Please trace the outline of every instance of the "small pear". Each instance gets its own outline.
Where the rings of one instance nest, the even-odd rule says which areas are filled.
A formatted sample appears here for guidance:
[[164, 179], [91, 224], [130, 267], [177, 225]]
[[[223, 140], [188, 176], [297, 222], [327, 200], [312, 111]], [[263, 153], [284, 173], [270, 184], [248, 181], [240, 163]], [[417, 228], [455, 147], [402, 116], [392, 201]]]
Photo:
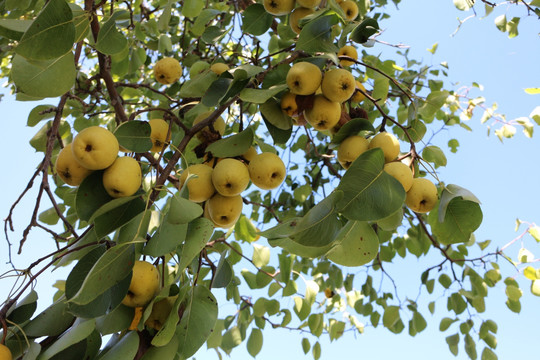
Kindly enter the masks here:
[[165, 57], [157, 61], [154, 67], [154, 76], [157, 81], [162, 84], [168, 85], [174, 83], [178, 81], [182, 74], [182, 68], [179, 61], [174, 58], [169, 57]]
[[318, 66], [308, 62], [302, 61], [294, 64], [289, 70], [286, 77], [286, 82], [291, 93], [298, 95], [310, 95], [316, 92], [321, 83], [322, 77], [322, 72]]
[[179, 188], [182, 188], [188, 176], [192, 174], [197, 176], [190, 179], [187, 185], [189, 196], [189, 200], [198, 203], [208, 200], [215, 192], [215, 188], [212, 182], [212, 178], [213, 168], [203, 164], [195, 164], [187, 167], [182, 173], [179, 180]]
[[230, 158], [226, 158], [219, 162], [215, 167], [212, 173], [212, 181], [217, 192], [224, 196], [234, 196], [238, 195], [248, 187], [250, 178], [248, 170], [244, 163], [238, 160]]
[[72, 144], [67, 144], [59, 153], [55, 164], [55, 168], [56, 172], [65, 183], [72, 186], [78, 186], [92, 171], [82, 166], [75, 158], [72, 152]]
[[115, 135], [107, 129], [99, 126], [91, 126], [80, 131], [75, 137], [72, 143], [72, 148], [73, 155], [80, 165], [90, 170], [100, 170], [109, 167], [117, 158], [119, 150], [119, 144]]
[[338, 162], [341, 164], [344, 169], [348, 169], [354, 160], [355, 160], [363, 153], [368, 150], [369, 142], [366, 138], [356, 135], [352, 135], [347, 138], [341, 142], [338, 148], [337, 155]]
[[132, 272], [132, 276], [128, 292], [122, 302], [126, 306], [135, 308], [144, 306], [152, 300], [160, 288], [160, 277], [158, 269], [149, 262], [137, 260], [134, 264]]
[[263, 152], [255, 156], [249, 163], [249, 175], [252, 182], [261, 189], [268, 190], [275, 189], [282, 183], [286, 176], [286, 168], [281, 158], [276, 154], [267, 152]]
[[354, 77], [351, 72], [345, 69], [338, 68], [334, 68], [326, 71], [322, 80], [321, 87], [323, 95], [330, 100], [341, 103], [352, 97], [356, 87], [356, 82]]
[[413, 211], [419, 213], [426, 213], [430, 211], [434, 208], [437, 203], [438, 199], [438, 192], [436, 186], [429, 179], [423, 178], [414, 178], [411, 188], [407, 191], [406, 196], [406, 205]]
[[398, 180], [401, 184], [406, 192], [411, 188], [413, 181], [413, 174], [410, 168], [405, 164], [400, 161], [395, 161], [393, 162], [389, 162], [384, 165], [384, 171]]
[[328, 99], [323, 95], [315, 95], [313, 99], [313, 108], [304, 110], [304, 115], [307, 121], [316, 129], [320, 131], [332, 129], [338, 122], [341, 116], [341, 104], [338, 102], [332, 101]]
[[233, 226], [239, 218], [241, 214], [243, 206], [243, 201], [241, 195], [231, 196], [224, 196], [218, 193], [217, 193], [206, 202], [205, 208], [208, 212], [208, 215], [216, 227], [229, 228]]
[[369, 145], [369, 149], [377, 148], [381, 148], [384, 154], [385, 158], [385, 162], [389, 162], [394, 160], [398, 156], [400, 152], [400, 145], [398, 140], [393, 134], [386, 132], [381, 132], [374, 136], [371, 140]]
[[162, 119], [152, 119], [148, 121], [151, 128], [151, 132], [150, 137], [153, 145], [150, 151], [155, 152], [161, 152], [167, 145], [171, 138], [169, 127], [169, 123]]
[[[346, 45], [342, 47], [341, 47], [338, 52], [338, 57], [341, 56], [346, 56], [356, 60], [358, 59], [358, 55], [357, 51], [355, 47], [350, 45]], [[340, 60], [340, 65], [345, 66], [350, 66], [354, 64], [355, 64], [355, 62], [350, 60], [346, 60], [342, 59], [344, 60]]]

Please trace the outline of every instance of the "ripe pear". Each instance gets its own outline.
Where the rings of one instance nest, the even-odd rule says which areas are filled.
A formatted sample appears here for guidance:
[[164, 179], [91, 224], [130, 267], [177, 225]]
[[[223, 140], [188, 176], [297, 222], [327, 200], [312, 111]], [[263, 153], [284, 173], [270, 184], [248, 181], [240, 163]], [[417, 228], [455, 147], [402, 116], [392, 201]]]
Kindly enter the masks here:
[[[355, 47], [350, 45], [346, 45], [342, 47], [341, 47], [338, 52], [337, 56], [346, 56], [356, 60], [358, 59], [358, 55], [357, 51]], [[345, 66], [350, 66], [354, 64], [355, 64], [355, 62], [348, 60], [340, 60], [340, 65]]]
[[329, 100], [323, 95], [315, 95], [313, 99], [313, 108], [304, 110], [304, 115], [307, 121], [316, 129], [320, 131], [328, 130], [335, 126], [338, 123], [341, 116], [341, 103]]
[[286, 77], [286, 82], [291, 93], [298, 95], [310, 95], [315, 93], [321, 83], [322, 77], [322, 73], [320, 69], [317, 65], [304, 61], [295, 63], [289, 70]]
[[398, 180], [401, 184], [406, 192], [411, 188], [413, 180], [413, 174], [410, 168], [405, 164], [400, 161], [395, 161], [393, 162], [389, 162], [384, 165], [384, 171]]
[[179, 189], [183, 186], [188, 176], [193, 174], [198, 176], [190, 179], [187, 185], [189, 196], [189, 200], [198, 203], [208, 200], [215, 192], [215, 188], [212, 182], [212, 178], [213, 168], [203, 164], [195, 164], [187, 167], [182, 173], [179, 180]]
[[243, 201], [241, 195], [231, 196], [224, 196], [218, 193], [217, 193], [206, 202], [206, 206], [210, 219], [213, 221], [215, 226], [225, 228], [229, 228], [233, 226], [239, 218], [241, 214], [243, 206]]
[[238, 160], [230, 158], [226, 158], [219, 162], [215, 167], [212, 173], [212, 181], [217, 192], [224, 196], [234, 196], [238, 195], [248, 187], [250, 178], [248, 170], [244, 163]]
[[269, 190], [277, 188], [282, 183], [286, 176], [286, 168], [281, 158], [276, 154], [267, 152], [263, 152], [255, 156], [249, 163], [249, 175], [252, 182], [261, 189], [265, 190]]
[[72, 152], [74, 157], [80, 165], [90, 170], [100, 170], [109, 167], [117, 158], [119, 150], [119, 144], [117, 139], [114, 134], [105, 128], [97, 126], [91, 126], [80, 131], [75, 137], [72, 143]]
[[284, 113], [289, 116], [292, 117], [297, 115], [298, 107], [298, 106], [296, 102], [296, 95], [288, 91], [283, 96], [281, 100], [281, 108], [283, 112]]
[[314, 13], [314, 10], [312, 8], [300, 7], [296, 7], [291, 13], [289, 17], [289, 24], [291, 28], [296, 34], [300, 34], [301, 29], [299, 26], [299, 21], [303, 18], [309, 15]]
[[163, 299], [154, 303], [152, 309], [151, 313], [145, 322], [145, 325], [158, 331], [162, 328], [166, 321], [178, 297], [178, 295], [174, 296], [170, 296]]
[[168, 85], [174, 83], [178, 81], [182, 74], [182, 68], [178, 60], [174, 58], [169, 57], [165, 57], [157, 61], [154, 67], [154, 76], [157, 81], [162, 84]]
[[295, 0], [263, 0], [263, 5], [266, 11], [271, 14], [276, 16], [280, 16], [289, 14], [293, 10], [295, 6]]
[[132, 277], [127, 295], [125, 297], [121, 302], [126, 306], [135, 308], [144, 306], [152, 300], [160, 288], [160, 277], [158, 269], [149, 262], [137, 260], [134, 264], [132, 272]]
[[377, 148], [381, 148], [384, 154], [385, 158], [385, 162], [390, 162], [394, 160], [399, 154], [400, 150], [400, 145], [398, 140], [393, 134], [386, 132], [381, 132], [374, 136], [371, 140], [369, 145], [369, 149]]
[[345, 0], [341, 2], [340, 1], [339, 6], [344, 10], [345, 14], [347, 20], [351, 21], [355, 20], [358, 15], [359, 11], [358, 6], [355, 1], [349, 0]]
[[161, 152], [167, 145], [171, 138], [170, 130], [169, 129], [169, 124], [165, 120], [161, 119], [152, 119], [148, 121], [151, 128], [151, 133], [150, 137], [153, 144], [151, 151], [154, 152]]
[[227, 64], [219, 62], [218, 62], [216, 63], [215, 63], [210, 66], [210, 70], [218, 75], [220, 75], [224, 72], [229, 70], [229, 66]]
[[320, 5], [321, 1], [322, 0], [296, 0], [296, 3], [300, 6], [305, 8], [309, 8], [311, 9], [315, 8]]
[[245, 153], [241, 155], [247, 162], [249, 162], [257, 155], [257, 151], [256, 150], [252, 145]]
[[[206, 126], [197, 133], [197, 136], [201, 142], [211, 142], [216, 140], [220, 138], [224, 134], [226, 126], [224, 119], [220, 116], [213, 122], [212, 126], [215, 131], [211, 131], [210, 127]], [[204, 120], [210, 116], [214, 112], [211, 110], [206, 112], [205, 112], [198, 115], [193, 122], [193, 126]]]
[[368, 150], [369, 142], [366, 138], [358, 135], [350, 136], [341, 142], [338, 148], [337, 155], [337, 159], [344, 169], [348, 169], [354, 160], [355, 160], [363, 153]]
[[12, 354], [10, 350], [6, 345], [2, 344], [0, 344], [0, 360], [11, 360], [13, 359]]
[[365, 98], [366, 96], [363, 94], [366, 93], [366, 90], [364, 86], [360, 81], [356, 80], [355, 79], [356, 86], [355, 91], [352, 96], [351, 99], [352, 102], [358, 103], [362, 102]]
[[104, 171], [103, 176], [103, 184], [105, 189], [110, 196], [116, 198], [131, 196], [140, 188], [142, 179], [141, 169], [139, 163], [134, 158], [125, 156], [117, 158], [113, 164]]
[[72, 144], [67, 144], [59, 153], [55, 165], [56, 172], [65, 183], [72, 186], [78, 186], [92, 171], [82, 166], [77, 161], [73, 155], [72, 150]]
[[412, 184], [411, 188], [407, 191], [406, 196], [406, 205], [413, 211], [419, 213], [426, 213], [430, 211], [434, 208], [437, 203], [438, 199], [438, 192], [436, 186], [429, 179], [423, 178], [414, 178]]
[[334, 68], [325, 72], [321, 85], [323, 95], [330, 100], [341, 103], [349, 99], [354, 93], [356, 85], [355, 79], [351, 72], [345, 69], [338, 68]]

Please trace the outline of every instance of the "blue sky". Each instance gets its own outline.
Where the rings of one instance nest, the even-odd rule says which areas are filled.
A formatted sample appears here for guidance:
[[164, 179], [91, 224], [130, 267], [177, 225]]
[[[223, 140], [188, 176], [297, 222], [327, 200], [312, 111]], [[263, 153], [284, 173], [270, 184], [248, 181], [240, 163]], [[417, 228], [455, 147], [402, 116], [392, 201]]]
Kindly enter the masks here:
[[[540, 95], [525, 95], [524, 88], [540, 87], [540, 76], [537, 70], [540, 51], [537, 20], [532, 17], [521, 20], [519, 37], [510, 40], [493, 25], [494, 15], [482, 20], [475, 18], [464, 23], [459, 32], [452, 36], [458, 24], [457, 17], [465, 18], [467, 14], [457, 11], [449, 0], [443, 1], [415, 0], [403, 2], [390, 20], [382, 23], [384, 32], [380, 39], [390, 43], [402, 43], [411, 46], [412, 57], [422, 59], [425, 63], [436, 65], [443, 61], [450, 63], [449, 78], [457, 87], [470, 85], [472, 81], [482, 84], [486, 90], [475, 94], [484, 96], [489, 104], [497, 102], [499, 112], [507, 115], [509, 119], [526, 116], [540, 103]], [[457, 127], [438, 133], [433, 142], [445, 150], [447, 141], [454, 137], [459, 139], [461, 145], [457, 154], [448, 154], [448, 166], [440, 171], [440, 178], [446, 182], [460, 185], [472, 191], [482, 202], [484, 221], [476, 233], [477, 241], [491, 239], [496, 246], [502, 246], [518, 235], [514, 230], [516, 217], [531, 222], [540, 223], [536, 204], [540, 203], [538, 155], [540, 151], [539, 133], [531, 140], [518, 131], [514, 139], [506, 140], [503, 145], [494, 134], [488, 137], [486, 125], [480, 125], [479, 113], [468, 123], [475, 131], [468, 132]], [[437, 313], [432, 317], [426, 313], [427, 301], [420, 304], [428, 322], [427, 330], [413, 338], [405, 334], [395, 335], [383, 328], [367, 328], [363, 335], [348, 333], [341, 339], [330, 343], [324, 335], [321, 339], [322, 359], [351, 358], [405, 359], [426, 360], [435, 358], [439, 360], [456, 359], [448, 350], [444, 338], [455, 332], [439, 333], [438, 328], [440, 318], [446, 315], [444, 299], [437, 302]], [[41, 158], [27, 142], [38, 129], [25, 127], [27, 114], [36, 103], [18, 103], [7, 94], [0, 103], [0, 111], [5, 117], [0, 123], [5, 173], [0, 182], [5, 189], [0, 206], [1, 218], [6, 218], [10, 206], [23, 189]], [[513, 314], [505, 306], [504, 287], [491, 288], [484, 319], [493, 318], [499, 325], [497, 353], [500, 359], [522, 358], [530, 360], [537, 349], [538, 298], [532, 297], [526, 287], [520, 315]], [[301, 334], [285, 330], [269, 330], [264, 332], [264, 347], [258, 359], [310, 359], [311, 355], [304, 356], [300, 344]], [[386, 269], [396, 278], [402, 298], [417, 295], [419, 283], [419, 271], [435, 264], [438, 258], [429, 257], [395, 262]], [[35, 190], [25, 198], [16, 212], [15, 225], [17, 231], [11, 240], [17, 242], [19, 234], [26, 225], [34, 204]], [[28, 264], [27, 256], [35, 258], [42, 248], [39, 243], [51, 241], [41, 233], [33, 232], [25, 249], [27, 254], [15, 257], [15, 263], [21, 267]], [[43, 281], [38, 284], [38, 290], [43, 289], [41, 306], [47, 304], [53, 292], [50, 288], [51, 283]], [[243, 344], [232, 352], [232, 359], [251, 359]], [[213, 351], [200, 351], [196, 357], [203, 360], [218, 359]], [[381, 44], [367, 51], [373, 54], [381, 52], [387, 57], [390, 50]], [[525, 244], [538, 257], [540, 248], [529, 238]], [[517, 244], [509, 249], [508, 254], [515, 257], [521, 245]], [[235, 310], [232, 305], [222, 304], [220, 310], [229, 313]], [[437, 42], [439, 46], [434, 56], [426, 50]], [[66, 274], [59, 272], [51, 276], [52, 281], [65, 278]], [[1, 292], [6, 294], [8, 285], [5, 280], [0, 285]], [[5, 255], [6, 245], [3, 239], [0, 243], [0, 253]], [[511, 276], [516, 275], [510, 267], [505, 265], [505, 273]], [[458, 359], [467, 359], [461, 345]], [[2, 261], [0, 270], [8, 270]], [[349, 269], [360, 274], [363, 269]], [[315, 339], [306, 334], [312, 345]], [[529, 281], [521, 281], [524, 287], [528, 286]], [[479, 354], [484, 346], [478, 346]]]

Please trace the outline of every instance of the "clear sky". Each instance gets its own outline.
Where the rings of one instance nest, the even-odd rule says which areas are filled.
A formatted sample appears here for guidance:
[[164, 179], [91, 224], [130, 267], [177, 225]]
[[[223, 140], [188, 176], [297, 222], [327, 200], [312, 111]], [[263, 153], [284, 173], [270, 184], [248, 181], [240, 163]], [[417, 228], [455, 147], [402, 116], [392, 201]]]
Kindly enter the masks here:
[[[540, 51], [538, 32], [538, 20], [532, 17], [521, 20], [520, 35], [514, 39], [509, 39], [495, 28], [493, 15], [485, 19], [475, 18], [466, 22], [455, 36], [451, 37], [458, 24], [457, 17], [464, 18], [466, 14], [455, 9], [451, 1], [414, 0], [403, 2], [390, 20], [383, 22], [384, 33], [378, 38], [389, 43], [402, 43], [411, 46], [412, 57], [434, 65], [446, 60], [450, 65], [449, 78], [457, 87], [470, 85], [472, 80], [483, 85], [486, 90], [475, 94], [485, 96], [489, 105], [497, 101], [500, 111], [511, 119], [528, 115], [540, 102], [540, 95], [527, 95], [523, 90], [530, 87], [540, 87], [540, 75], [537, 70]], [[531, 140], [518, 131], [514, 139], [506, 140], [503, 145], [494, 134], [488, 137], [486, 125], [479, 124], [480, 111], [468, 124], [475, 130], [471, 133], [456, 127], [436, 135], [433, 142], [445, 150], [447, 141], [455, 136], [461, 143], [457, 154], [448, 154], [448, 166], [440, 171], [440, 178], [446, 182], [460, 185], [472, 191], [482, 202], [484, 221], [476, 233], [477, 241], [491, 239], [496, 246], [501, 247], [518, 235], [514, 232], [515, 218], [540, 224], [537, 205], [540, 201], [539, 174], [540, 132]], [[456, 331], [438, 332], [440, 318], [446, 316], [444, 299], [438, 301], [436, 315], [431, 317], [427, 311], [428, 298], [419, 305], [428, 322], [428, 329], [413, 338], [404, 333], [396, 336], [380, 326], [376, 329], [367, 328], [363, 335], [348, 334], [331, 344], [325, 335], [321, 337], [322, 359], [353, 358], [437, 360], [456, 359], [449, 353], [444, 337]], [[4, 174], [0, 181], [4, 190], [0, 204], [2, 219], [8, 215], [9, 207], [24, 188], [28, 179], [41, 159], [41, 154], [36, 154], [27, 142], [38, 129], [25, 127], [27, 114], [36, 103], [17, 103], [7, 93], [0, 103], [0, 111], [4, 119], [0, 122], [1, 148], [4, 158]], [[491, 290], [482, 319], [493, 319], [499, 324], [497, 353], [500, 359], [532, 359], [537, 348], [539, 315], [537, 310], [540, 299], [531, 295], [527, 288], [530, 281], [521, 281], [525, 294], [522, 300], [522, 311], [519, 315], [511, 313], [505, 306], [504, 287], [499, 286]], [[264, 332], [264, 347], [257, 359], [310, 359], [311, 355], [304, 356], [300, 346], [301, 334], [285, 330], [270, 330]], [[416, 297], [419, 285], [419, 272], [436, 263], [439, 257], [411, 258], [404, 261], [397, 261], [386, 269], [397, 280], [401, 298]], [[40, 254], [41, 242], [52, 241], [42, 233], [34, 232], [28, 241], [25, 256], [15, 256], [15, 263], [21, 267]], [[36, 191], [33, 191], [17, 209], [15, 219], [16, 232], [11, 239], [16, 242], [32, 211]], [[52, 275], [51, 282], [41, 282], [38, 287], [44, 291], [40, 307], [48, 304], [53, 292], [50, 288], [51, 283], [66, 276], [60, 272]], [[232, 352], [232, 358], [240, 360], [251, 358], [243, 344]], [[200, 360], [218, 359], [213, 351], [206, 352], [204, 347], [196, 356]], [[391, 50], [382, 45], [377, 45], [367, 52], [388, 56]], [[529, 238], [525, 244], [538, 257], [540, 248]], [[232, 305], [221, 304], [220, 311], [230, 313], [235, 310]], [[435, 56], [425, 50], [437, 42], [439, 46]], [[521, 245], [517, 244], [510, 248], [508, 254], [515, 257]], [[6, 244], [3, 238], [0, 242], [0, 254], [6, 254]], [[0, 293], [7, 294], [6, 281], [0, 281]], [[510, 267], [505, 265], [506, 275], [516, 275]], [[458, 359], [467, 359], [461, 345]], [[7, 270], [3, 255], [0, 270]], [[351, 272], [360, 273], [363, 269], [350, 269]], [[313, 345], [315, 338], [306, 335]], [[54, 105], [55, 99], [46, 102]], [[481, 352], [483, 344], [476, 348]]]

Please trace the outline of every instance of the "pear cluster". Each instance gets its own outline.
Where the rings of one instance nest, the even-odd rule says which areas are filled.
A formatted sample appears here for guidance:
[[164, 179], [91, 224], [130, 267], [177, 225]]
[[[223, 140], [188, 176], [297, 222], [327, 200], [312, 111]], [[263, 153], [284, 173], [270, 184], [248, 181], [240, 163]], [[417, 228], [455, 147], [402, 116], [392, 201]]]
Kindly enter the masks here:
[[[318, 8], [319, 10], [322, 0], [263, 0], [263, 6], [268, 13], [277, 16], [282, 16], [289, 15], [289, 25], [294, 32], [298, 34], [301, 32], [300, 20], [314, 13]], [[339, 0], [337, 2], [343, 11], [346, 21], [352, 21], [356, 19], [359, 13], [358, 5], [352, 0]]]
[[[330, 68], [323, 73], [317, 65], [306, 61], [301, 61], [294, 64], [289, 70], [286, 77], [286, 81], [289, 91], [282, 97], [281, 104], [282, 111], [293, 118], [302, 115], [305, 120], [315, 129], [321, 131], [330, 130], [337, 126], [342, 116], [343, 103], [351, 98], [358, 92], [357, 87], [357, 82], [353, 75], [349, 70], [342, 68]], [[311, 106], [308, 106], [303, 109], [299, 109], [298, 105], [297, 96], [311, 96], [312, 100]], [[365, 90], [362, 86], [360, 89]]]
[[337, 152], [337, 157], [338, 161], [344, 169], [348, 169], [354, 160], [367, 150], [375, 148], [380, 148], [383, 152], [385, 159], [384, 171], [398, 180], [403, 187], [406, 193], [405, 203], [413, 211], [419, 213], [426, 213], [432, 210], [436, 204], [438, 199], [438, 192], [436, 186], [429, 179], [423, 178], [415, 178], [409, 166], [396, 159], [400, 153], [400, 145], [398, 140], [393, 134], [386, 132], [381, 132], [369, 139], [359, 135], [353, 135], [348, 137], [340, 143]]
[[278, 187], [285, 180], [286, 172], [284, 163], [276, 154], [265, 152], [258, 154], [254, 148], [250, 147], [240, 158], [217, 158], [208, 159], [208, 154], [205, 162], [188, 166], [180, 175], [179, 187], [187, 186], [189, 200], [198, 203], [204, 203], [204, 214], [216, 227], [229, 228], [235, 224], [241, 215], [243, 207], [243, 200], [241, 195], [248, 187], [250, 182], [261, 189], [270, 190]]
[[104, 188], [111, 197], [116, 198], [133, 195], [140, 187], [142, 177], [140, 167], [137, 161], [130, 157], [117, 157], [120, 147], [117, 139], [114, 134], [105, 128], [97, 126], [91, 126], [80, 131], [74, 138], [72, 143], [65, 146], [59, 153], [55, 165], [56, 172], [65, 183], [72, 186], [78, 186], [92, 171], [103, 170], [103, 175], [102, 179]]

